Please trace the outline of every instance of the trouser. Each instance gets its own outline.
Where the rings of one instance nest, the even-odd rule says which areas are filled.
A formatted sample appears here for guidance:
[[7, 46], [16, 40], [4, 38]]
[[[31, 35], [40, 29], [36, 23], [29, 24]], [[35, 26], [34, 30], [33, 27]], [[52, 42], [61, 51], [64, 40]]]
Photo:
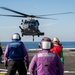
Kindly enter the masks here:
[[20, 75], [27, 75], [27, 72], [24, 61], [20, 60], [14, 61], [15, 60], [10, 60], [8, 63], [8, 70], [7, 75], [15, 75], [16, 73], [17, 70], [19, 74]]
[[2, 61], [2, 56], [0, 56], [0, 64]]

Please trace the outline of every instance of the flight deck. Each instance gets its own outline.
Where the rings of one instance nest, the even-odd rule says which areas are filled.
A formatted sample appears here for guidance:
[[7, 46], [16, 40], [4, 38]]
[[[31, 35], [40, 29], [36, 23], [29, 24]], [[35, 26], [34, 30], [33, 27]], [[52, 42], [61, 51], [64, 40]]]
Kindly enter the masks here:
[[[75, 75], [75, 49], [73, 48], [64, 48], [63, 51], [65, 60], [64, 63], [64, 75]], [[35, 53], [39, 51], [39, 49], [31, 49], [28, 51], [29, 57], [30, 62]], [[0, 75], [5, 75], [7, 73], [7, 69], [5, 69], [3, 64], [0, 64]], [[29, 71], [28, 73], [27, 71], [27, 75], [30, 75]], [[18, 73], [15, 74], [18, 75]]]

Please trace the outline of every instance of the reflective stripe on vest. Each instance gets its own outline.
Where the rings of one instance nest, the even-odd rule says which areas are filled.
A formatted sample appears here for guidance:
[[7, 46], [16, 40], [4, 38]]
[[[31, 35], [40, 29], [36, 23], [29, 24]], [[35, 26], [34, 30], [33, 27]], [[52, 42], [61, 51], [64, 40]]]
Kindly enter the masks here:
[[38, 53], [38, 57], [43, 57], [50, 56], [54, 57], [56, 55], [53, 53]]

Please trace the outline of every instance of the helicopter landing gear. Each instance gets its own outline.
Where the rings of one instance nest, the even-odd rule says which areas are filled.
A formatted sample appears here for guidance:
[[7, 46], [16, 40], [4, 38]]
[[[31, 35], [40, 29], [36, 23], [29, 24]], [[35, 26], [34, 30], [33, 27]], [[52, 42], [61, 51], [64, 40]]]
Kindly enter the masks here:
[[33, 36], [33, 42], [34, 40], [34, 34]]
[[22, 32], [22, 36], [23, 38], [23, 34]]
[[38, 32], [37, 36], [39, 37], [40, 36]]

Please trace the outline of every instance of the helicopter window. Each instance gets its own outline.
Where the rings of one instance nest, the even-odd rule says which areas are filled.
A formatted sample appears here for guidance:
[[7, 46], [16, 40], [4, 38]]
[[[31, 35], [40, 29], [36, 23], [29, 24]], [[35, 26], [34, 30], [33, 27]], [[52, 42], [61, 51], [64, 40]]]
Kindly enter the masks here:
[[30, 28], [32, 28], [38, 30], [39, 22], [36, 20], [25, 20], [25, 21], [23, 25], [23, 29]]
[[26, 21], [25, 20], [25, 24], [28, 24], [30, 22]]
[[23, 29], [28, 28], [28, 23], [24, 23], [23, 28]]

